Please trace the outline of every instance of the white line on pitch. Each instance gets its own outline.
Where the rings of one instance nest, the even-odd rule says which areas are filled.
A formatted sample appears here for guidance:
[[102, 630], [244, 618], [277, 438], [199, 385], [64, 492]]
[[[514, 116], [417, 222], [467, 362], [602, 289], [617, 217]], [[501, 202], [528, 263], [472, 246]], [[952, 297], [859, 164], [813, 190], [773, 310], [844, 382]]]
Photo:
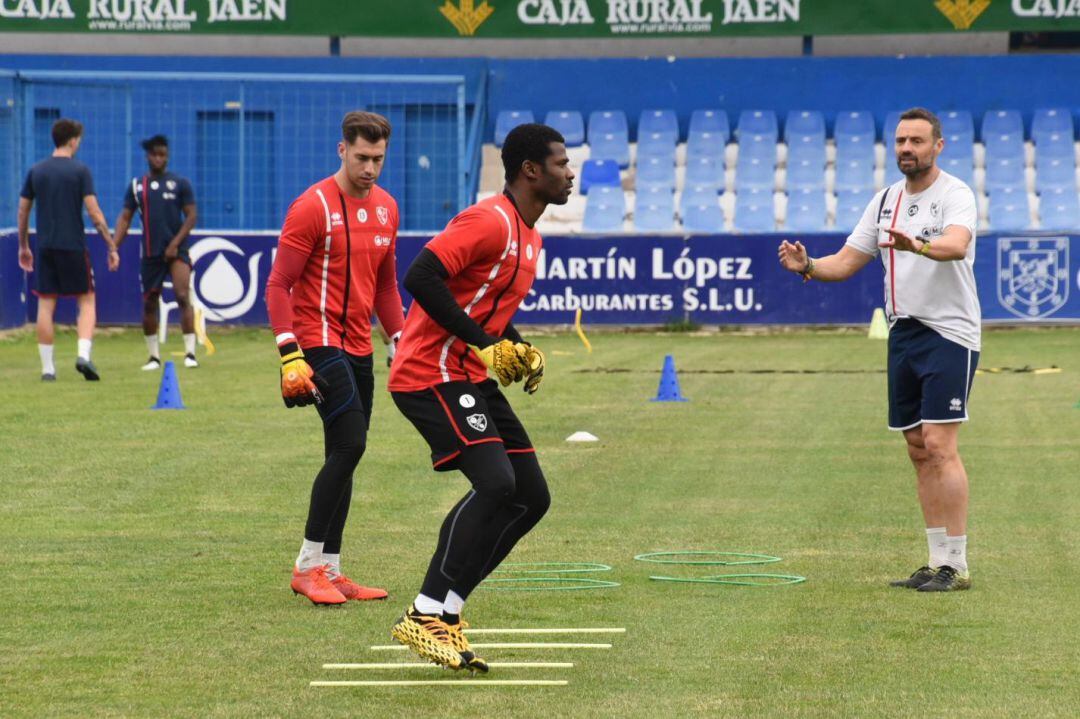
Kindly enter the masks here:
[[[325, 669], [412, 669], [416, 668], [441, 669], [438, 665], [427, 663], [405, 662], [403, 663], [328, 663], [321, 666]], [[488, 666], [494, 668], [572, 668], [576, 665], [571, 662], [489, 662]]]
[[471, 629], [464, 630], [469, 635], [494, 634], [592, 634], [615, 633], [626, 633], [626, 628], [609, 627], [607, 628], [493, 628]]
[[[613, 645], [602, 643], [560, 643], [541, 642], [537, 643], [470, 643], [472, 649], [490, 649], [543, 648], [550, 649], [611, 649]], [[370, 647], [372, 651], [403, 651], [409, 648], [403, 645], [375, 645]]]
[[387, 686], [401, 687], [420, 686], [558, 686], [564, 686], [568, 684], [568, 680], [388, 680], [382, 681], [375, 680], [371, 681], [311, 681], [308, 686], [317, 687], [344, 687]]

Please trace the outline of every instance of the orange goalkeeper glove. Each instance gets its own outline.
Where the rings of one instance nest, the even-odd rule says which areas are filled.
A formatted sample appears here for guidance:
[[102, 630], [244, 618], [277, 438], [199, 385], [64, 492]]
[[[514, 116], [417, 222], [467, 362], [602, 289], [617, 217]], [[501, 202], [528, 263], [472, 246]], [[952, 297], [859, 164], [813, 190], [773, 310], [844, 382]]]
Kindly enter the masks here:
[[301, 350], [298, 348], [283, 355], [281, 359], [281, 388], [283, 400], [287, 408], [317, 404], [321, 404], [324, 398], [318, 386], [323, 382], [306, 361]]

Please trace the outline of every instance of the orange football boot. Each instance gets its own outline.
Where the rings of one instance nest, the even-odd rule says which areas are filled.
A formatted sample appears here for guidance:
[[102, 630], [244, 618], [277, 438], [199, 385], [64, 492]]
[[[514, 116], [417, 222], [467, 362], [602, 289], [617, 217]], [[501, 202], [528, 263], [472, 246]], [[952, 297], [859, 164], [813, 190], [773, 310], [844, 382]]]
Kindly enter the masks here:
[[331, 584], [348, 600], [356, 600], [361, 601], [386, 599], [388, 595], [387, 591], [383, 589], [363, 586], [356, 583], [347, 577], [339, 574], [331, 580]]
[[323, 565], [317, 566], [305, 571], [299, 571], [294, 565], [291, 586], [294, 594], [301, 594], [308, 598], [315, 605], [333, 605], [344, 604], [347, 600], [340, 590], [333, 585], [326, 574], [327, 567]]

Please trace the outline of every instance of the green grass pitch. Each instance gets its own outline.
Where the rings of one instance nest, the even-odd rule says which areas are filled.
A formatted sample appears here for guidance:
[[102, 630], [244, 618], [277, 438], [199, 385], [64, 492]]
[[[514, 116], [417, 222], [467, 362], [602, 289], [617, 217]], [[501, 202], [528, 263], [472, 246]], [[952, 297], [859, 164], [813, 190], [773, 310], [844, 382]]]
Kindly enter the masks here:
[[[33, 334], [17, 331], [0, 342], [0, 717], [482, 717], [860, 717], [946, 714], [953, 717], [1074, 717], [1080, 709], [1080, 329], [987, 331], [982, 366], [1061, 366], [1060, 374], [981, 374], [974, 383], [970, 424], [961, 431], [961, 449], [973, 484], [969, 551], [975, 588], [966, 594], [922, 595], [885, 586], [923, 563], [926, 551], [911, 469], [899, 435], [885, 431], [885, 346], [854, 332], [690, 335], [594, 333], [591, 356], [570, 333], [535, 338], [549, 358], [548, 376], [536, 397], [508, 391], [535, 442], [553, 492], [553, 509], [509, 561], [585, 561], [612, 564], [615, 571], [591, 577], [621, 582], [620, 588], [562, 593], [477, 591], [465, 610], [474, 627], [626, 626], [625, 636], [540, 639], [614, 642], [612, 651], [490, 650], [488, 660], [574, 661], [574, 669], [501, 669], [490, 678], [568, 679], [569, 686], [526, 688], [309, 688], [310, 680], [406, 678], [396, 673], [323, 670], [323, 662], [403, 661], [405, 654], [370, 652], [415, 593], [443, 514], [466, 489], [464, 477], [431, 473], [422, 440], [378, 389], [367, 454], [360, 465], [344, 554], [348, 574], [391, 591], [390, 601], [317, 609], [288, 591], [289, 571], [301, 537], [310, 484], [322, 451], [317, 415], [310, 409], [285, 410], [278, 395], [275, 351], [267, 331], [218, 331], [217, 353], [196, 370], [178, 369], [186, 412], [151, 412], [159, 375], [138, 371], [146, 353], [138, 331], [104, 331], [94, 345], [103, 381], [90, 384], [74, 373], [74, 335], [58, 336], [58, 382], [41, 384]], [[633, 562], [635, 553], [681, 549], [765, 552], [785, 560], [758, 570], [805, 575], [805, 584], [770, 588], [661, 584], [647, 580], [656, 572], [693, 576], [693, 569]], [[675, 355], [687, 404], [650, 404], [666, 353]], [[577, 429], [598, 435], [598, 445], [570, 445], [563, 440]], [[410, 672], [407, 678], [453, 678], [435, 667]], [[377, 388], [386, 381], [378, 349]], [[164, 354], [180, 349], [174, 334]]]

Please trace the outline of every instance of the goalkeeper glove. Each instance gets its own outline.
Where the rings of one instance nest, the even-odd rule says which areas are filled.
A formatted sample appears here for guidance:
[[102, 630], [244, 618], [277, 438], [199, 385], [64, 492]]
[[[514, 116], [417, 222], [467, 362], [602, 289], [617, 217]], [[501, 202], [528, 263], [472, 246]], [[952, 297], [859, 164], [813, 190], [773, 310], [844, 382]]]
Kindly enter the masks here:
[[530, 395], [536, 392], [543, 378], [546, 361], [544, 354], [537, 348], [526, 342], [515, 344], [515, 348], [527, 368], [524, 391]]
[[321, 404], [323, 397], [318, 385], [323, 384], [322, 379], [317, 375], [306, 361], [302, 352], [299, 348], [294, 346], [290, 351], [283, 350], [281, 361], [281, 388], [283, 400], [287, 408], [312, 404]]
[[523, 358], [518, 352], [514, 344], [509, 340], [501, 339], [483, 348], [470, 346], [473, 351], [495, 375], [503, 387], [515, 382], [521, 381], [526, 375], [528, 368], [525, 364]]

